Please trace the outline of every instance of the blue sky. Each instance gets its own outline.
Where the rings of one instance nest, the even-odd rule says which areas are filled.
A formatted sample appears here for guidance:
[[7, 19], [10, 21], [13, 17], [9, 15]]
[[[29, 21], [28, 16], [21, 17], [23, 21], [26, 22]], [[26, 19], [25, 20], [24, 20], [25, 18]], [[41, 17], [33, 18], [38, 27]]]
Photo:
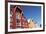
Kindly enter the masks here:
[[39, 24], [41, 23], [41, 6], [22, 6], [22, 10], [24, 11], [24, 15], [28, 20], [30, 18], [34, 20]]

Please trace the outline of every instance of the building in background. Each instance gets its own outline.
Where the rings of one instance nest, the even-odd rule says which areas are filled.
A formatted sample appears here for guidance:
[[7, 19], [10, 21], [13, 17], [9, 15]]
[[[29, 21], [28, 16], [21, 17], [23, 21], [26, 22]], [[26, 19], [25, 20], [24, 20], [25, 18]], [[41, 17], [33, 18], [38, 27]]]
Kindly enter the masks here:
[[35, 28], [35, 25], [32, 19], [28, 19], [28, 28]]

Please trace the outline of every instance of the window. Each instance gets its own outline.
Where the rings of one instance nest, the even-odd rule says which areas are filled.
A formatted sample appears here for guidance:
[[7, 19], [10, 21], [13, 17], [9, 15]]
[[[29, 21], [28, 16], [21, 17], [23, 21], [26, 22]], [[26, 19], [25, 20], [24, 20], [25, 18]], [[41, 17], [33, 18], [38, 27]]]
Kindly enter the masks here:
[[19, 19], [16, 19], [16, 27], [19, 28], [21, 27], [21, 23], [20, 23]]
[[16, 14], [16, 19], [21, 19], [21, 14], [17, 13]]

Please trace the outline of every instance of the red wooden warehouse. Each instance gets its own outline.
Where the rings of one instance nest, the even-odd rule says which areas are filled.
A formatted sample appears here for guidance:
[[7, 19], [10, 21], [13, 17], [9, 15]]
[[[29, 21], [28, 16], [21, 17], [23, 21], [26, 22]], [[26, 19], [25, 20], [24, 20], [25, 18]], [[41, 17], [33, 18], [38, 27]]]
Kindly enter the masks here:
[[24, 15], [23, 10], [22, 12], [21, 6], [17, 6], [13, 5], [15, 6], [11, 5], [10, 10], [10, 27], [11, 29], [20, 28], [28, 28], [28, 24], [26, 23], [28, 23], [25, 16]]

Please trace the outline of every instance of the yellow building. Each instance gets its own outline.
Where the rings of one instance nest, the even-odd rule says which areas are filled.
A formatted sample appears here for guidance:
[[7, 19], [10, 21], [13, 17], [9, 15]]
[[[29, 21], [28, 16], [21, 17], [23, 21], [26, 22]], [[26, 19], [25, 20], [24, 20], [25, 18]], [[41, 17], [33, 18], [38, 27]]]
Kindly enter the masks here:
[[31, 20], [29, 20], [28, 23], [28, 28], [34, 28], [35, 26], [34, 22]]

